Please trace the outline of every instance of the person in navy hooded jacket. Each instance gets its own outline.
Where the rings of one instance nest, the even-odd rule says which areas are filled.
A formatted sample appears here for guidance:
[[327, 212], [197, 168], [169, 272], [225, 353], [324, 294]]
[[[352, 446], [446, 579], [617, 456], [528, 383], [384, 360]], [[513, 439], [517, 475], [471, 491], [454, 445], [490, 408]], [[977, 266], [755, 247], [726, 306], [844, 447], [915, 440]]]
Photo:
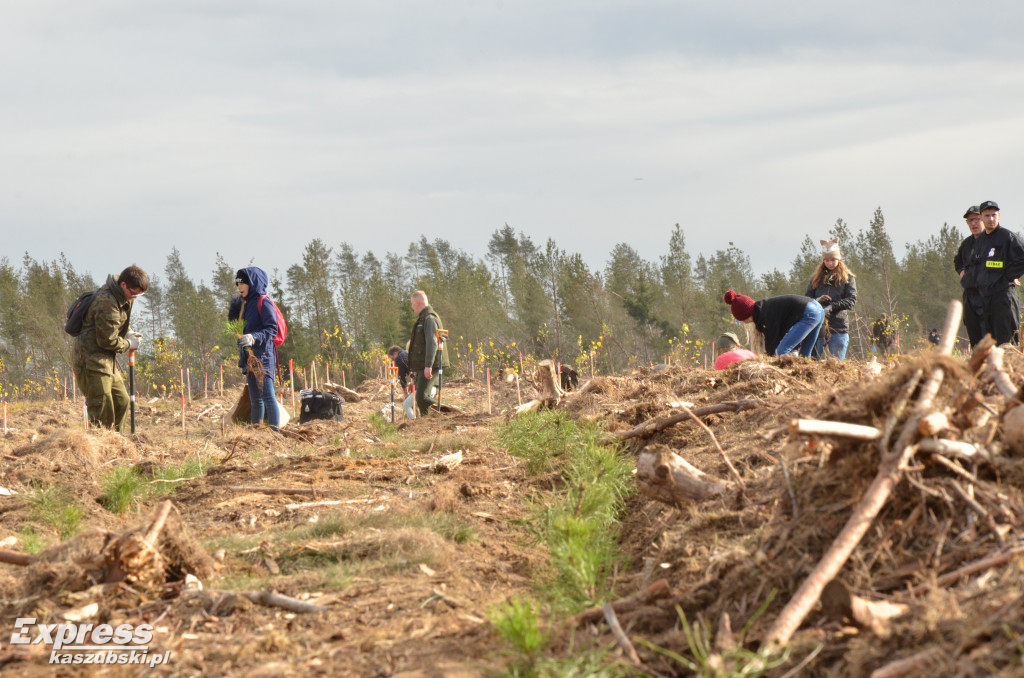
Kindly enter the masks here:
[[[271, 428], [278, 432], [280, 419], [274, 388], [277, 359], [274, 340], [279, 330], [276, 313], [273, 304], [266, 299], [260, 304], [260, 297], [265, 295], [268, 282], [267, 274], [259, 267], [247, 267], [237, 271], [235, 281], [238, 294], [233, 297], [228, 314], [228, 320], [234, 320], [240, 318], [244, 320], [244, 334], [238, 340], [240, 358], [238, 363], [247, 379], [251, 406], [251, 421], [255, 424], [262, 422], [265, 414]], [[250, 348], [262, 364], [266, 375], [262, 384], [257, 384], [257, 379], [247, 368], [246, 348]]]

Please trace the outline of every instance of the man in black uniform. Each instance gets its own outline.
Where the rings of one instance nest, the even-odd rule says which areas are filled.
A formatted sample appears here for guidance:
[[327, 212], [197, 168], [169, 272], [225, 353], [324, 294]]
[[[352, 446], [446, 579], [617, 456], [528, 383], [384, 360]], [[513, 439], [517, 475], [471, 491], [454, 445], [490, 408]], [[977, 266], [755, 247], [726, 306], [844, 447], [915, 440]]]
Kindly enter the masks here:
[[982, 325], [983, 304], [981, 295], [978, 290], [973, 269], [968, 268], [972, 258], [972, 252], [976, 240], [985, 230], [982, 223], [981, 212], [978, 206], [970, 206], [963, 216], [967, 223], [970, 233], [962, 242], [954, 258], [954, 267], [960, 277], [963, 290], [963, 321], [967, 332], [969, 343], [972, 349], [984, 336]]
[[1007, 229], [999, 226], [1000, 210], [996, 201], [986, 201], [979, 205], [985, 232], [976, 239], [972, 251], [972, 259], [968, 267], [973, 269], [975, 281], [982, 300], [982, 316], [983, 332], [990, 334], [998, 344], [1012, 342], [1019, 334], [1015, 280], [1024, 273], [1024, 246], [1016, 235]]

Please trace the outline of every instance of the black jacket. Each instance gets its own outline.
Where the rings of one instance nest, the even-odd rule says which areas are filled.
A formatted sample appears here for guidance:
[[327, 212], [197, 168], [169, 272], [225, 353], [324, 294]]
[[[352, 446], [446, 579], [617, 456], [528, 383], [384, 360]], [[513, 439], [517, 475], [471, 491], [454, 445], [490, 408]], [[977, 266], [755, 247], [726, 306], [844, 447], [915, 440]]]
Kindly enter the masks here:
[[[824, 325], [834, 333], [849, 333], [849, 327], [846, 313], [853, 308], [857, 300], [856, 278], [851, 274], [849, 281], [845, 284], [839, 283], [826, 275], [817, 287], [813, 287], [813, 278], [807, 288], [806, 296], [816, 299], [823, 295], [828, 295], [832, 301], [821, 303], [826, 314]], [[831, 279], [833, 284], [828, 284]]]
[[812, 300], [803, 295], [781, 295], [756, 302], [754, 306], [753, 317], [755, 327], [764, 335], [766, 355], [775, 356], [778, 345], [790, 328], [802, 319], [807, 307]]
[[400, 350], [396, 356], [394, 362], [395, 365], [398, 369], [397, 377], [403, 388], [407, 386], [407, 380], [410, 372], [409, 361], [409, 353], [405, 350]]
[[1003, 292], [1010, 288], [1014, 280], [1024, 274], [1024, 246], [1015, 234], [1003, 227], [997, 227], [993, 232], [980, 234], [974, 241], [971, 251], [971, 259], [966, 266], [965, 281], [970, 274], [980, 294], [987, 296]]

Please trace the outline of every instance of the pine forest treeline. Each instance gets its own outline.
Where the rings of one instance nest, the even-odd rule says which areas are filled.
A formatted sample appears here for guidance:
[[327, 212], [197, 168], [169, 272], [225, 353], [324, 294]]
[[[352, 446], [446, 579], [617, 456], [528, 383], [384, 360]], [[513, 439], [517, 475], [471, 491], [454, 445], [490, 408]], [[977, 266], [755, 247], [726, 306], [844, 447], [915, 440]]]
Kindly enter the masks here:
[[[684, 229], [677, 224], [668, 234], [663, 255], [647, 261], [629, 243], [618, 243], [601, 270], [591, 268], [580, 255], [560, 248], [553, 240], [538, 242], [506, 225], [492, 234], [484, 256], [462, 251], [446, 240], [421, 237], [401, 253], [359, 253], [347, 244], [315, 239], [305, 246], [300, 260], [283, 271], [270, 269], [270, 292], [289, 321], [289, 338], [279, 351], [282, 365], [330, 364], [335, 374], [344, 368], [350, 386], [379, 373], [386, 347], [406, 344], [413, 316], [408, 300], [413, 290], [424, 289], [451, 332], [449, 348], [455, 374], [468, 376], [484, 367], [519, 369], [521, 351], [524, 364], [547, 357], [606, 373], [666, 359], [703, 364], [710, 354], [710, 342], [723, 331], [738, 330], [721, 298], [731, 288], [757, 299], [785, 293], [803, 294], [820, 257], [817, 238], [805, 237], [786, 268], [755, 275], [748, 255], [731, 242], [710, 255], [689, 253]], [[134, 312], [133, 326], [146, 335], [136, 374], [140, 393], [177, 394], [183, 369], [212, 381], [224, 366], [224, 376], [238, 382], [235, 342], [224, 323], [236, 269], [251, 262], [229, 262], [217, 252], [209, 275], [196, 279], [188, 274], [175, 248], [164, 262], [136, 261], [151, 274], [152, 287]], [[851, 330], [850, 356], [865, 357], [871, 350], [868, 327], [883, 312], [895, 321], [903, 352], [922, 344], [930, 328], [940, 326], [948, 300], [961, 297], [952, 259], [965, 233], [945, 224], [926, 240], [910, 243], [898, 257], [880, 208], [865, 227], [855, 231], [840, 218], [827, 233], [840, 240], [844, 259], [857, 276], [859, 297]], [[70, 366], [72, 340], [62, 331], [66, 309], [79, 293], [105, 282], [79, 273], [64, 255], [52, 262], [38, 262], [26, 254], [19, 267], [6, 258], [0, 260], [0, 394], [8, 398], [61, 394]]]

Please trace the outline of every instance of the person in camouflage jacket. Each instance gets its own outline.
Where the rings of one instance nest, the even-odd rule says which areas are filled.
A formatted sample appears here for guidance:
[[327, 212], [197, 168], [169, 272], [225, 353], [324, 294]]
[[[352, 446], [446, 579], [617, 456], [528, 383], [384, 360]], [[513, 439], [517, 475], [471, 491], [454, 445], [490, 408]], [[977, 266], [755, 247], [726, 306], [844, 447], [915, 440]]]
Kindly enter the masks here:
[[417, 317], [412, 329], [408, 353], [410, 372], [414, 375], [415, 391], [415, 402], [420, 417], [429, 413], [430, 407], [437, 404], [435, 397], [439, 384], [438, 370], [449, 365], [447, 352], [438, 350], [438, 345], [436, 333], [438, 329], [444, 329], [441, 319], [430, 305], [426, 293], [418, 289], [411, 297], [411, 306]]
[[130, 331], [130, 318], [134, 299], [148, 290], [149, 280], [147, 275], [139, 266], [132, 265], [122, 271], [117, 280], [111, 275], [96, 295], [85, 314], [81, 333], [77, 336], [73, 349], [73, 362], [76, 372], [76, 382], [85, 397], [89, 420], [92, 425], [115, 429], [122, 433], [131, 400], [122, 378], [115, 365], [115, 355], [139, 347], [141, 335]]

